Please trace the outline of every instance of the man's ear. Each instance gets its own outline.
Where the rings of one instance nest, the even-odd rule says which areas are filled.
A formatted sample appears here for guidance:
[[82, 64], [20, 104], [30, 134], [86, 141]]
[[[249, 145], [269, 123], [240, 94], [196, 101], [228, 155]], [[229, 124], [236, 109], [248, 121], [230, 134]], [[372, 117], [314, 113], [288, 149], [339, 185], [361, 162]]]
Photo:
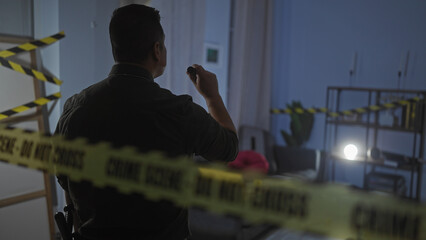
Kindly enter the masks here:
[[153, 58], [155, 61], [159, 61], [161, 56], [161, 45], [159, 41], [158, 41], [156, 42], [155, 43], [153, 49]]

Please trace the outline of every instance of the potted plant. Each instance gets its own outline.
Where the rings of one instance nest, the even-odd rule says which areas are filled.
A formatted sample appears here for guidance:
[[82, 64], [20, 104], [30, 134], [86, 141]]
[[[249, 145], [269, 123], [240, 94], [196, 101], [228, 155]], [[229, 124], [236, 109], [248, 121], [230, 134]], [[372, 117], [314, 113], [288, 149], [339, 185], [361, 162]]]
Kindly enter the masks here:
[[300, 101], [292, 101], [292, 104], [287, 104], [287, 108], [291, 110], [290, 116], [291, 120], [290, 125], [290, 133], [284, 130], [280, 131], [286, 143], [286, 146], [275, 146], [274, 150], [278, 171], [279, 173], [290, 172], [294, 172], [308, 169], [315, 165], [316, 154], [315, 150], [303, 148], [310, 137], [314, 121], [314, 116], [313, 114], [303, 110], [304, 109]]
[[285, 131], [286, 130], [281, 130], [281, 133], [288, 147], [300, 147], [304, 146], [309, 139], [313, 127], [314, 119], [314, 115], [304, 110], [303, 113], [297, 113], [302, 109], [304, 109], [300, 101], [292, 101], [291, 105], [287, 104], [287, 108], [291, 109], [292, 111], [290, 115], [291, 120], [290, 125], [291, 134]]

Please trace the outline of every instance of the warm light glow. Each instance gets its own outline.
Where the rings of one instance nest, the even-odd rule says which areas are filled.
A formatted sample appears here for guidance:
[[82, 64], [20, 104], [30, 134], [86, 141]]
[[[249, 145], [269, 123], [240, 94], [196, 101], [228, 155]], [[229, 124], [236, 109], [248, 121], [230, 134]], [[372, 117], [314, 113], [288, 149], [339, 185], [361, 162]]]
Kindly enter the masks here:
[[354, 160], [356, 157], [358, 153], [358, 148], [353, 144], [349, 144], [345, 146], [343, 152], [344, 152], [344, 156], [349, 160]]

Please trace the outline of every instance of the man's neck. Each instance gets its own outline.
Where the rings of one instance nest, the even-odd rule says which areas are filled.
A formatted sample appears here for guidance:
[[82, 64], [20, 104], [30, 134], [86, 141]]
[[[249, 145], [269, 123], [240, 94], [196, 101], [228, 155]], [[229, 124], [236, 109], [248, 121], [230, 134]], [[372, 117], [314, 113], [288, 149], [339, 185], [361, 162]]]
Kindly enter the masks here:
[[142, 68], [146, 70], [150, 73], [153, 78], [157, 77], [156, 74], [155, 68], [150, 65], [152, 64], [145, 64], [130, 62], [116, 62], [120, 64], [125, 64], [137, 66]]

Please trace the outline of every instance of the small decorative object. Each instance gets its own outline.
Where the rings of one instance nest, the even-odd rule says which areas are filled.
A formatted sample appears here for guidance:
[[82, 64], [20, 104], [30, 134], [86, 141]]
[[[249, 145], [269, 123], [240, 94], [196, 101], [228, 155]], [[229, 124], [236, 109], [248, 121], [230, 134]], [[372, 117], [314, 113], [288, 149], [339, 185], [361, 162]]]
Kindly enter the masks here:
[[393, 125], [393, 121], [394, 117], [391, 112], [392, 111], [388, 110], [383, 112], [382, 112], [379, 119], [379, 124], [383, 126], [391, 126]]
[[382, 162], [384, 161], [381, 150], [380, 149], [376, 147], [373, 147], [368, 150], [367, 155], [372, 161], [378, 162]]
[[290, 115], [291, 119], [290, 126], [291, 134], [290, 134], [284, 130], [281, 130], [281, 133], [285, 141], [289, 147], [294, 146], [301, 147], [307, 140], [308, 142], [313, 127], [314, 119], [314, 114], [304, 111], [301, 113], [296, 113], [294, 110], [298, 108], [304, 109], [300, 101], [292, 101], [291, 105], [287, 104], [287, 108], [289, 108], [293, 110]]
[[400, 125], [399, 121], [399, 117], [395, 114], [395, 109], [392, 109], [393, 122], [392, 126], [395, 127], [399, 127]]

